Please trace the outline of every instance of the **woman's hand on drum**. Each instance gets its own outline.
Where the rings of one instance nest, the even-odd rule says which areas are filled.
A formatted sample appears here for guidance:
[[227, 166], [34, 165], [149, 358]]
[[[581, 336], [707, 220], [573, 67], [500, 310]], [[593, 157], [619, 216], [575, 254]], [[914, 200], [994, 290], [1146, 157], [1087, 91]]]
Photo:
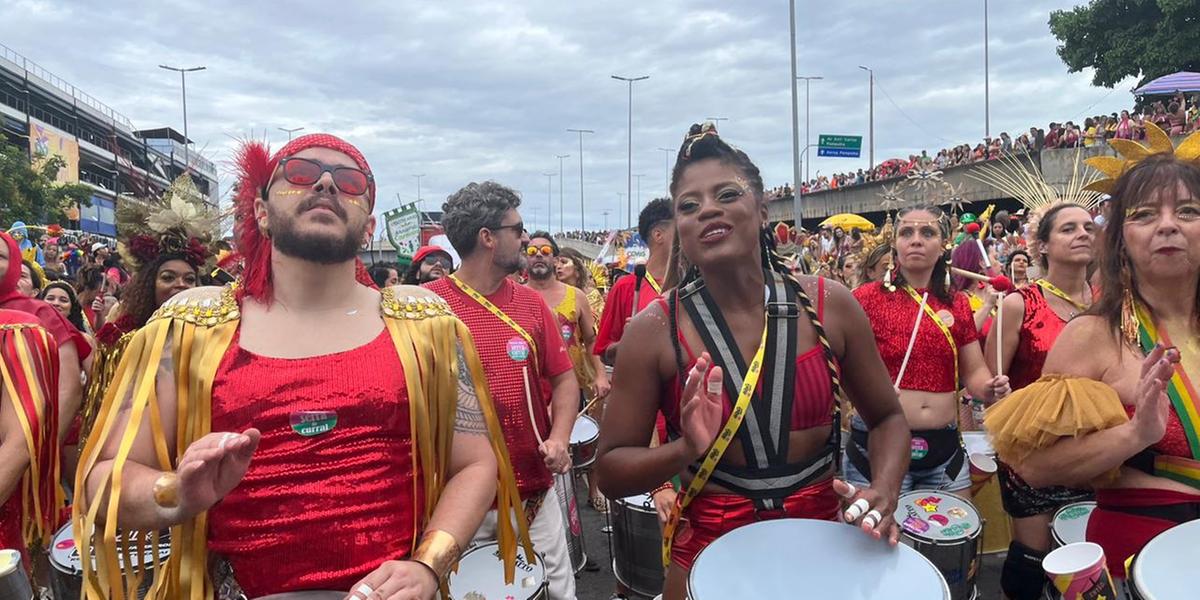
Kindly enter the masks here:
[[354, 586], [344, 600], [431, 600], [438, 591], [438, 580], [430, 568], [421, 563], [413, 561], [393, 561], [385, 562]]
[[682, 397], [682, 433], [691, 459], [697, 459], [707, 452], [719, 433], [722, 417], [722, 399], [723, 373], [720, 366], [709, 368], [711, 361], [710, 355], [705, 351], [697, 360], [694, 367], [689, 373]]
[[652, 495], [652, 499], [660, 524], [665, 526], [670, 516], [676, 501], [678, 493], [673, 487], [669, 488], [663, 488]]
[[1165, 392], [1166, 387], [1173, 374], [1173, 364], [1179, 360], [1179, 353], [1178, 349], [1156, 346], [1145, 358], [1142, 365], [1141, 376], [1136, 388], [1136, 401], [1135, 410], [1131, 422], [1140, 444], [1144, 446], [1149, 446], [1160, 441], [1164, 435], [1171, 408], [1169, 399]]
[[253, 454], [259, 443], [261, 435], [257, 429], [251, 428], [241, 433], [223, 432], [210, 433], [190, 444], [180, 459], [176, 471], [178, 478], [178, 506], [179, 520], [185, 520], [211, 508], [238, 485], [248, 469]]
[[834, 491], [843, 498], [846, 507], [841, 516], [844, 521], [860, 528], [877, 539], [886, 539], [893, 547], [899, 542], [900, 530], [893, 516], [898, 503], [898, 492], [884, 492], [871, 487], [859, 489], [847, 482], [836, 479], [833, 482]]

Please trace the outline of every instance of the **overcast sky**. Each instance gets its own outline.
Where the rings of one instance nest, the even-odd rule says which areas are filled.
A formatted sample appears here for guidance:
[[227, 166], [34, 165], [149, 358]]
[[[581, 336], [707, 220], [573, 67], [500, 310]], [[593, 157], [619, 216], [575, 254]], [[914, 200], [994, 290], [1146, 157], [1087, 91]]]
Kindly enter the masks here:
[[[380, 183], [378, 213], [417, 198], [415, 174], [423, 174], [421, 194], [428, 209], [438, 208], [447, 195], [471, 180], [493, 179], [521, 190], [525, 224], [541, 229], [547, 220], [547, 177], [550, 172], [554, 228], [559, 220], [559, 154], [570, 154], [564, 162], [565, 224], [569, 230], [580, 225], [578, 137], [566, 128], [594, 129], [584, 140], [584, 186], [587, 228], [601, 228], [606, 208], [610, 227], [624, 222], [627, 136], [627, 86], [610, 75], [651, 76], [634, 85], [633, 173], [641, 173], [641, 202], [664, 194], [665, 147], [674, 154], [689, 124], [718, 116], [722, 137], [749, 152], [770, 187], [792, 181], [787, 3], [782, 0], [629, 2], [515, 1], [243, 2], [234, 0], [121, 2], [10, 0], [0, 23], [0, 42], [123, 113], [139, 128], [169, 125], [182, 130], [178, 75], [158, 69], [158, 63], [209, 68], [188, 78], [189, 134], [203, 152], [226, 172], [235, 138], [267, 136], [276, 148], [288, 137], [279, 126], [337, 133], [362, 148]], [[824, 76], [812, 84], [811, 133], [868, 134], [868, 75], [858, 64], [875, 69], [876, 161], [981, 139], [984, 133], [983, 0], [904, 2], [798, 0], [798, 74]], [[1112, 90], [1090, 86], [1091, 73], [1067, 74], [1047, 25], [1049, 12], [1076, 4], [1066, 0], [990, 3], [991, 129], [993, 134], [1124, 109], [1131, 101], [1132, 78]], [[862, 159], [815, 159], [810, 172], [828, 174], [867, 166], [866, 137]], [[800, 84], [800, 128], [804, 136], [804, 88]]]

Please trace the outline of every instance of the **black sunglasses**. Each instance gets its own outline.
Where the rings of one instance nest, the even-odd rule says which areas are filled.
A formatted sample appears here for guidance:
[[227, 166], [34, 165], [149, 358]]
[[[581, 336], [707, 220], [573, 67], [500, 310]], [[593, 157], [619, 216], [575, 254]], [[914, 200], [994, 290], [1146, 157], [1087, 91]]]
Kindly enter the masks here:
[[493, 231], [498, 231], [506, 229], [511, 229], [519, 235], [525, 233], [525, 228], [523, 222], [516, 222], [518, 223], [507, 225], [500, 225], [492, 227], [487, 228]]

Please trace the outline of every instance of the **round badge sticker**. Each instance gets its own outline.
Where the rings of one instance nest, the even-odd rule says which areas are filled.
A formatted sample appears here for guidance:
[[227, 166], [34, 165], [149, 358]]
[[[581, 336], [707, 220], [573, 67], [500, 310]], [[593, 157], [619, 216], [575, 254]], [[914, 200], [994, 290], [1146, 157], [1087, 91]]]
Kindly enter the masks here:
[[569, 342], [573, 335], [573, 328], [571, 324], [565, 324], [561, 326], [561, 334], [564, 342]]
[[955, 323], [955, 319], [952, 313], [948, 310], [943, 309], [936, 313], [939, 319], [945, 326], [949, 327], [953, 327]]
[[514, 337], [507, 342], [507, 354], [512, 360], [518, 362], [523, 361], [528, 357], [530, 349], [528, 343], [523, 339], [519, 337]]
[[929, 444], [924, 438], [916, 437], [911, 438], [911, 460], [919, 460], [924, 458], [929, 452]]

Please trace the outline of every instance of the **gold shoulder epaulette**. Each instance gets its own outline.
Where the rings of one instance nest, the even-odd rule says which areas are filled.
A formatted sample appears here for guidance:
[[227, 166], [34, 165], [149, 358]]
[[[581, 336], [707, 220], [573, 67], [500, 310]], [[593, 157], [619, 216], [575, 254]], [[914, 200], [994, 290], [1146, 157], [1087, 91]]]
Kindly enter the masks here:
[[453, 313], [449, 306], [442, 298], [435, 296], [414, 296], [398, 297], [393, 289], [384, 287], [381, 291], [381, 310], [384, 316], [389, 318], [407, 320], [418, 320], [441, 316], [452, 316]]
[[222, 289], [218, 298], [206, 297], [177, 297], [167, 300], [151, 317], [151, 321], [162, 318], [179, 319], [192, 324], [203, 326], [215, 326], [240, 318], [239, 308], [234, 297], [234, 287], [227, 286]]

